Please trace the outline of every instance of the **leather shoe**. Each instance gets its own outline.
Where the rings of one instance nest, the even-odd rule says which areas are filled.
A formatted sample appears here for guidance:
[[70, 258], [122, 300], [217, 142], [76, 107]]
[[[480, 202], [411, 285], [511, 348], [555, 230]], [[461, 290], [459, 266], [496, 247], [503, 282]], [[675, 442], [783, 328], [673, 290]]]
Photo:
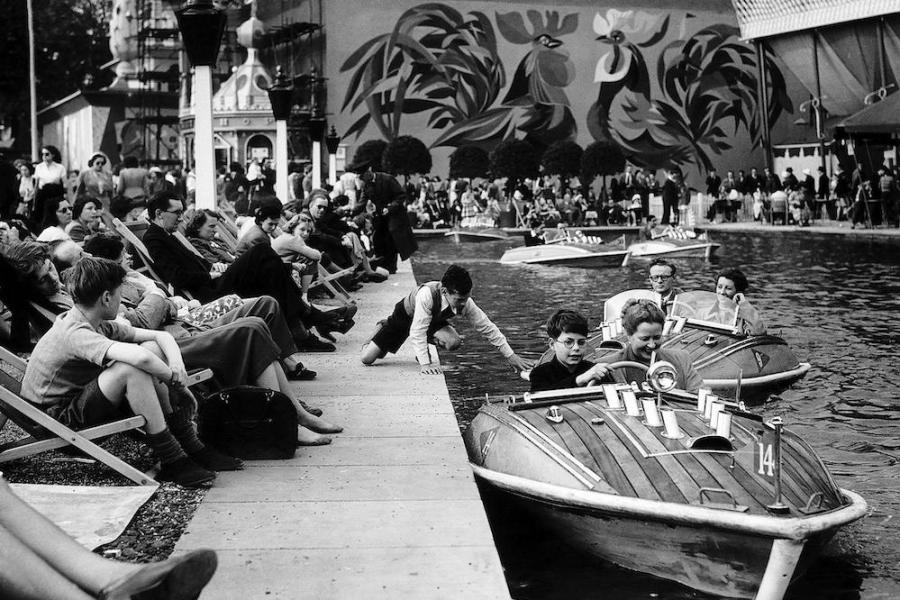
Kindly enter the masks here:
[[190, 458], [205, 469], [212, 471], [235, 471], [243, 469], [243, 463], [240, 459], [222, 453], [209, 446], [205, 446], [202, 450], [189, 454]]
[[298, 345], [298, 350], [302, 352], [334, 352], [336, 348], [333, 344], [323, 341], [311, 333], [307, 338], [301, 341]]
[[286, 375], [289, 380], [304, 381], [312, 380], [317, 376], [317, 372], [306, 368], [302, 363], [298, 363], [292, 371], [286, 371]]
[[161, 481], [169, 481], [186, 488], [195, 488], [204, 487], [211, 483], [216, 477], [215, 473], [208, 470], [200, 466], [189, 457], [185, 456], [171, 463], [164, 463], [157, 477]]
[[215, 572], [217, 565], [217, 556], [213, 550], [201, 549], [160, 562], [149, 564], [132, 572], [103, 589], [97, 596], [98, 600], [196, 600]]

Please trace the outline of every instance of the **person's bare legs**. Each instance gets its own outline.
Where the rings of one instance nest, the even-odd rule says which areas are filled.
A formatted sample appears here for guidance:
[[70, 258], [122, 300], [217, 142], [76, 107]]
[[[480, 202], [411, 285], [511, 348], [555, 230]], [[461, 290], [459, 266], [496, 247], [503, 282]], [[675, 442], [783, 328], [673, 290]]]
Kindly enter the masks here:
[[138, 569], [142, 566], [107, 560], [89, 551], [14, 494], [5, 479], [0, 478], [0, 596], [14, 600], [89, 600], [110, 583]]
[[146, 428], [147, 433], [152, 435], [164, 431], [167, 427], [160, 401], [152, 377], [147, 373], [125, 363], [115, 363], [100, 374], [98, 381], [99, 387], [104, 396], [114, 404], [119, 405], [124, 397], [133, 413], [144, 417], [147, 421]]
[[259, 386], [280, 391], [288, 396], [297, 411], [299, 424], [298, 431], [298, 442], [302, 445], [318, 445], [330, 443], [330, 438], [318, 434], [322, 433], [339, 433], [344, 429], [306, 411], [294, 395], [289, 381], [279, 363], [272, 363], [259, 375], [254, 383]]

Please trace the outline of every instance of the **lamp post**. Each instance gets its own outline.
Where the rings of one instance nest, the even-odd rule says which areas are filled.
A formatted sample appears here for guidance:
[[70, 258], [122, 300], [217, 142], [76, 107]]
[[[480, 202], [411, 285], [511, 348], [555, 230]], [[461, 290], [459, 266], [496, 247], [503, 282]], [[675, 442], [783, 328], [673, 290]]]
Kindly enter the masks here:
[[321, 169], [321, 144], [325, 132], [326, 124], [325, 119], [319, 116], [314, 116], [309, 120], [308, 127], [309, 134], [312, 141], [312, 184], [314, 188], [321, 188], [322, 184]]
[[287, 120], [291, 114], [293, 87], [284, 75], [280, 66], [276, 70], [275, 82], [268, 90], [269, 97], [276, 126], [276, 144], [275, 151], [276, 173], [276, 196], [284, 203], [289, 202], [288, 180]]
[[336, 169], [337, 171], [336, 155], [341, 138], [337, 133], [333, 125], [331, 127], [329, 133], [325, 138], [325, 142], [329, 155], [329, 180], [332, 185], [336, 185], [337, 178]]
[[216, 64], [222, 37], [226, 23], [225, 12], [216, 8], [210, 0], [193, 0], [175, 12], [185, 51], [194, 69], [195, 112], [194, 117], [194, 158], [196, 177], [196, 207], [202, 209], [216, 209], [216, 194], [212, 113], [212, 67]]

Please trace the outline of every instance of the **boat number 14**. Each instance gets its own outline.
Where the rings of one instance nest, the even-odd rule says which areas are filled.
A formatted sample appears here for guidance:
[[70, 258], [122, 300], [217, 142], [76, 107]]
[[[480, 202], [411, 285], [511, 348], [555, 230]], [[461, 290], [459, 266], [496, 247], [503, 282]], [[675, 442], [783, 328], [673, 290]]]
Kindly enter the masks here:
[[775, 440], [774, 432], [769, 431], [767, 427], [762, 437], [756, 444], [756, 466], [759, 475], [770, 478], [775, 478], [775, 457], [774, 446]]

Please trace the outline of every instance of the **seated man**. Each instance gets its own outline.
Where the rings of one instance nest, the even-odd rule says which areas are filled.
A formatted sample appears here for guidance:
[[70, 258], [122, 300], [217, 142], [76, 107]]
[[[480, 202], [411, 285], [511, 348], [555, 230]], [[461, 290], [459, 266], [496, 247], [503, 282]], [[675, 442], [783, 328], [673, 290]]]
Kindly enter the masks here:
[[[317, 237], [321, 244], [326, 237], [328, 241], [326, 251], [332, 251], [339, 247], [343, 250], [342, 254], [363, 274], [363, 281], [383, 282], [387, 277], [373, 269], [370, 264], [364, 248], [356, 231], [333, 210], [329, 198], [323, 190], [314, 190], [310, 195], [309, 212], [314, 221], [315, 229], [315, 234], [310, 237], [315, 245]], [[331, 255], [339, 265], [343, 263]]]
[[554, 352], [554, 357], [548, 362], [539, 365], [532, 370], [529, 378], [532, 392], [585, 386], [592, 380], [600, 380], [608, 373], [604, 366], [598, 367], [592, 362], [583, 358], [587, 345], [589, 326], [587, 318], [573, 310], [562, 309], [555, 312], [548, 320], [546, 325], [549, 346]]
[[676, 295], [683, 292], [680, 288], [676, 287], [677, 280], [676, 277], [677, 269], [675, 265], [666, 260], [661, 258], [657, 258], [652, 261], [649, 266], [648, 273], [651, 289], [661, 295], [661, 305], [664, 309], [667, 315], [670, 313]]
[[210, 483], [215, 477], [214, 469], [229, 470], [240, 468], [240, 462], [204, 446], [198, 438], [186, 407], [170, 406], [168, 390], [163, 381], [176, 388], [184, 385], [187, 375], [182, 357], [174, 338], [168, 333], [135, 328], [116, 321], [125, 273], [120, 265], [104, 259], [84, 258], [72, 268], [69, 287], [75, 306], [59, 317], [37, 344], [28, 362], [22, 383], [22, 395], [65, 425], [77, 429], [99, 424], [121, 416], [124, 404], [132, 412], [146, 419], [147, 441], [162, 464], [159, 479], [188, 487], [197, 487]]
[[391, 315], [383, 321], [369, 343], [364, 347], [361, 359], [363, 364], [370, 365], [390, 352], [395, 353], [409, 336], [411, 340], [422, 374], [441, 374], [440, 366], [432, 363], [428, 345], [430, 340], [448, 350], [455, 350], [460, 344], [459, 336], [448, 320], [458, 315], [464, 315], [476, 329], [496, 347], [511, 365], [518, 370], [530, 369], [531, 363], [521, 358], [512, 350], [503, 334], [470, 297], [473, 284], [469, 272], [457, 265], [451, 265], [439, 281], [428, 282], [411, 291], [406, 297], [397, 302]]
[[743, 333], [751, 335], [762, 335], [766, 333], [766, 326], [759, 312], [746, 298], [744, 293], [748, 288], [748, 281], [745, 275], [737, 268], [721, 270], [716, 277], [716, 293], [729, 299], [737, 304], [737, 325]]
[[[176, 290], [186, 290], [203, 303], [231, 293], [244, 297], [271, 296], [277, 300], [291, 329], [336, 323], [341, 317], [340, 311], [323, 312], [303, 302], [297, 288], [285, 266], [269, 245], [261, 244], [251, 248], [230, 265], [209, 263], [186, 248], [173, 236], [183, 210], [182, 201], [172, 192], [165, 191], [153, 196], [148, 207], [153, 220], [142, 239], [154, 263], [154, 270], [168, 283], [172, 284]], [[334, 350], [332, 345], [324, 343], [308, 331], [298, 336], [303, 339], [302, 350]]]
[[523, 234], [526, 247], [530, 247], [547, 244], [546, 243], [544, 227], [541, 221], [537, 219], [530, 219], [530, 228]]

